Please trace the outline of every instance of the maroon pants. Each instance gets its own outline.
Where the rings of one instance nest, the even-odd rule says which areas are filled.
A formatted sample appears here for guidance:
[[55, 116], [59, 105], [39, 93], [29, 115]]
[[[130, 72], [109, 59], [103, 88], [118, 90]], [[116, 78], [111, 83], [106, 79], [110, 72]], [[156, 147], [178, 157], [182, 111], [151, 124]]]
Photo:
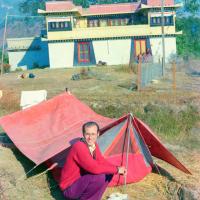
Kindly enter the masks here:
[[82, 200], [101, 200], [101, 198], [108, 184], [111, 180], [113, 175], [107, 175], [103, 174], [95, 175], [91, 174], [87, 174], [82, 176], [70, 186], [63, 191], [64, 196], [68, 199], [72, 199], [73, 200], [77, 199]]

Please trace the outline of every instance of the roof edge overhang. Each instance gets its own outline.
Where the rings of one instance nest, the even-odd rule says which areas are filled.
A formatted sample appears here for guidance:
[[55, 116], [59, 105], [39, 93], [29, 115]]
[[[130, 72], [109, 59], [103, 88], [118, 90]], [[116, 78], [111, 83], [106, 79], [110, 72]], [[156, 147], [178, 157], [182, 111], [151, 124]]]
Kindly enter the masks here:
[[39, 36], [35, 36], [37, 37], [28, 37], [14, 38], [8, 38], [5, 40], [10, 41], [15, 41], [13, 40], [17, 41], [26, 40], [31, 40], [36, 39], [40, 40], [42, 38]]
[[52, 11], [38, 10], [38, 14], [45, 15], [50, 14], [65, 13], [76, 13], [81, 16], [83, 17], [92, 16], [96, 16], [111, 15], [117, 15], [126, 14], [130, 14], [138, 12], [141, 9], [136, 9], [138, 10], [127, 12], [118, 12], [108, 13], [110, 12], [106, 13], [90, 14], [91, 13], [86, 14], [88, 13], [83, 14], [85, 13], [81, 13], [77, 10], [63, 11]]
[[135, 13], [139, 10], [135, 11], [127, 12], [122, 12], [110, 13], [106, 13], [92, 14], [83, 14], [80, 16], [96, 16], [109, 15], [116, 15], [120, 14], [118, 15], [125, 14], [130, 14]]
[[67, 10], [55, 11], [49, 11], [38, 9], [37, 13], [43, 15], [50, 14], [65, 13], [78, 13], [80, 16], [81, 14], [78, 9]]
[[[145, 9], [156, 8], [160, 8], [163, 6], [150, 6], [145, 4], [141, 4], [141, 9]], [[170, 5], [166, 5], [163, 7], [168, 8], [172, 7], [176, 8], [183, 7], [183, 3], [176, 3], [178, 4]]]

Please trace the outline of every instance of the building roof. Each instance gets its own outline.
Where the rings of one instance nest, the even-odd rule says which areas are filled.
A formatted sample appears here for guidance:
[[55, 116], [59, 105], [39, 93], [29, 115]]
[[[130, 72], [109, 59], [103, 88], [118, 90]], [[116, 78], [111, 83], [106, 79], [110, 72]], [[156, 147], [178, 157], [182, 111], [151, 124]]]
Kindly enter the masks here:
[[46, 12], [68, 12], [75, 11], [79, 12], [82, 16], [93, 15], [111, 14], [128, 13], [132, 13], [136, 11], [140, 6], [140, 3], [129, 3], [111, 4], [92, 5], [91, 4], [89, 8], [83, 8], [80, 6], [76, 6], [70, 1], [54, 1], [52, 2], [46, 2]]
[[[146, 5], [149, 6], [154, 7], [158, 7], [162, 6], [162, 0], [141, 0], [141, 3]], [[165, 7], [170, 6], [174, 6], [174, 0], [164, 0], [164, 6], [167, 6]]]
[[[138, 2], [125, 3], [111, 4], [110, 4], [90, 5], [89, 8], [82, 8], [82, 6], [78, 6], [74, 5], [72, 1], [68, 0], [70, 1], [54, 1], [46, 2], [46, 8], [44, 12], [40, 11], [40, 13], [45, 13], [64, 12], [76, 12], [80, 14], [82, 16], [97, 15], [116, 14], [129, 13], [133, 13], [137, 11], [142, 8], [162, 7], [161, 6], [161, 0], [142, 0]], [[164, 6], [167, 7], [176, 7], [174, 0], [165, 0], [164, 2]]]
[[95, 5], [91, 5], [88, 9], [84, 9], [82, 10], [83, 15], [88, 14], [92, 15], [101, 14], [108, 14], [125, 13], [132, 13], [138, 10], [138, 9], [140, 5], [139, 3], [122, 3], [118, 4], [109, 4]]

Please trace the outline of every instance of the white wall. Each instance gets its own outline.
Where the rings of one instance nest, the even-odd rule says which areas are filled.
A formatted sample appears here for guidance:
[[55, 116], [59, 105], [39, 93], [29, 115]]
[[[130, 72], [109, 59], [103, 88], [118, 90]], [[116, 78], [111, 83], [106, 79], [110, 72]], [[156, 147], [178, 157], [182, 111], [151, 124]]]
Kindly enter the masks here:
[[[25, 55], [27, 53], [24, 51], [20, 51], [22, 52], [8, 52], [9, 62], [10, 66], [11, 66], [10, 70], [12, 71], [16, 71], [15, 70], [17, 67], [17, 65]], [[23, 66], [22, 67], [25, 69], [27, 69], [27, 65], [22, 65], [20, 66], [19, 67]]]
[[34, 64], [34, 63], [39, 65], [40, 66], [47, 66], [49, 65], [48, 58], [46, 54], [47, 54], [43, 48], [42, 50], [26, 51], [13, 51], [8, 52], [9, 60], [9, 64], [11, 65], [11, 69], [9, 70], [13, 71], [18, 67], [26, 69], [32, 68]]
[[[150, 43], [152, 51], [154, 62], [158, 62], [160, 60], [161, 62], [162, 58], [162, 54], [163, 56], [162, 49], [162, 38], [150, 38]], [[165, 38], [165, 52], [166, 62], [169, 62], [171, 56], [175, 54], [176, 54], [176, 38], [174, 37], [168, 37], [170, 38]]]
[[107, 62], [108, 65], [124, 64], [128, 64], [130, 59], [131, 43], [131, 39], [122, 39], [120, 40], [107, 40], [97, 41], [93, 41], [93, 46], [96, 60], [97, 64], [99, 61]]
[[62, 42], [58, 43], [49, 43], [49, 54], [50, 68], [58, 68], [73, 67], [74, 51], [74, 42]]
[[11, 38], [7, 39], [8, 47], [9, 64], [11, 65], [11, 71], [13, 71], [18, 67], [22, 67], [25, 69], [31, 69], [36, 65], [41, 66], [39, 67], [49, 66], [49, 62], [48, 47], [47, 42], [41, 41], [41, 38], [36, 37], [32, 38], [31, 37], [29, 38]]

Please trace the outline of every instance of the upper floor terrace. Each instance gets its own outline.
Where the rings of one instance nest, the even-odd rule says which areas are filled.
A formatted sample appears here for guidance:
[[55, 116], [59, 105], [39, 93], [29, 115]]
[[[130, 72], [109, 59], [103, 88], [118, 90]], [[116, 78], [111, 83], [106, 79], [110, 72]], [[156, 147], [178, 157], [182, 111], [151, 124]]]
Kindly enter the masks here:
[[[152, 8], [160, 9], [159, 5], [156, 7], [149, 6], [147, 10], [143, 3], [142, 5], [141, 2], [121, 4], [93, 5], [86, 9], [79, 6], [75, 6], [72, 2], [68, 1], [66, 2], [46, 2], [46, 11], [39, 11], [39, 13], [46, 15], [46, 19], [47, 37], [48, 40], [68, 40], [75, 39], [98, 38], [123, 37], [136, 36], [159, 35], [161, 34], [161, 14], [160, 10], [153, 10]], [[170, 8], [174, 8], [172, 4], [172, 0], [167, 0], [171, 3], [166, 5], [164, 15], [164, 22], [165, 30], [164, 28], [166, 34], [176, 34], [175, 29], [175, 9], [167, 10]]]

